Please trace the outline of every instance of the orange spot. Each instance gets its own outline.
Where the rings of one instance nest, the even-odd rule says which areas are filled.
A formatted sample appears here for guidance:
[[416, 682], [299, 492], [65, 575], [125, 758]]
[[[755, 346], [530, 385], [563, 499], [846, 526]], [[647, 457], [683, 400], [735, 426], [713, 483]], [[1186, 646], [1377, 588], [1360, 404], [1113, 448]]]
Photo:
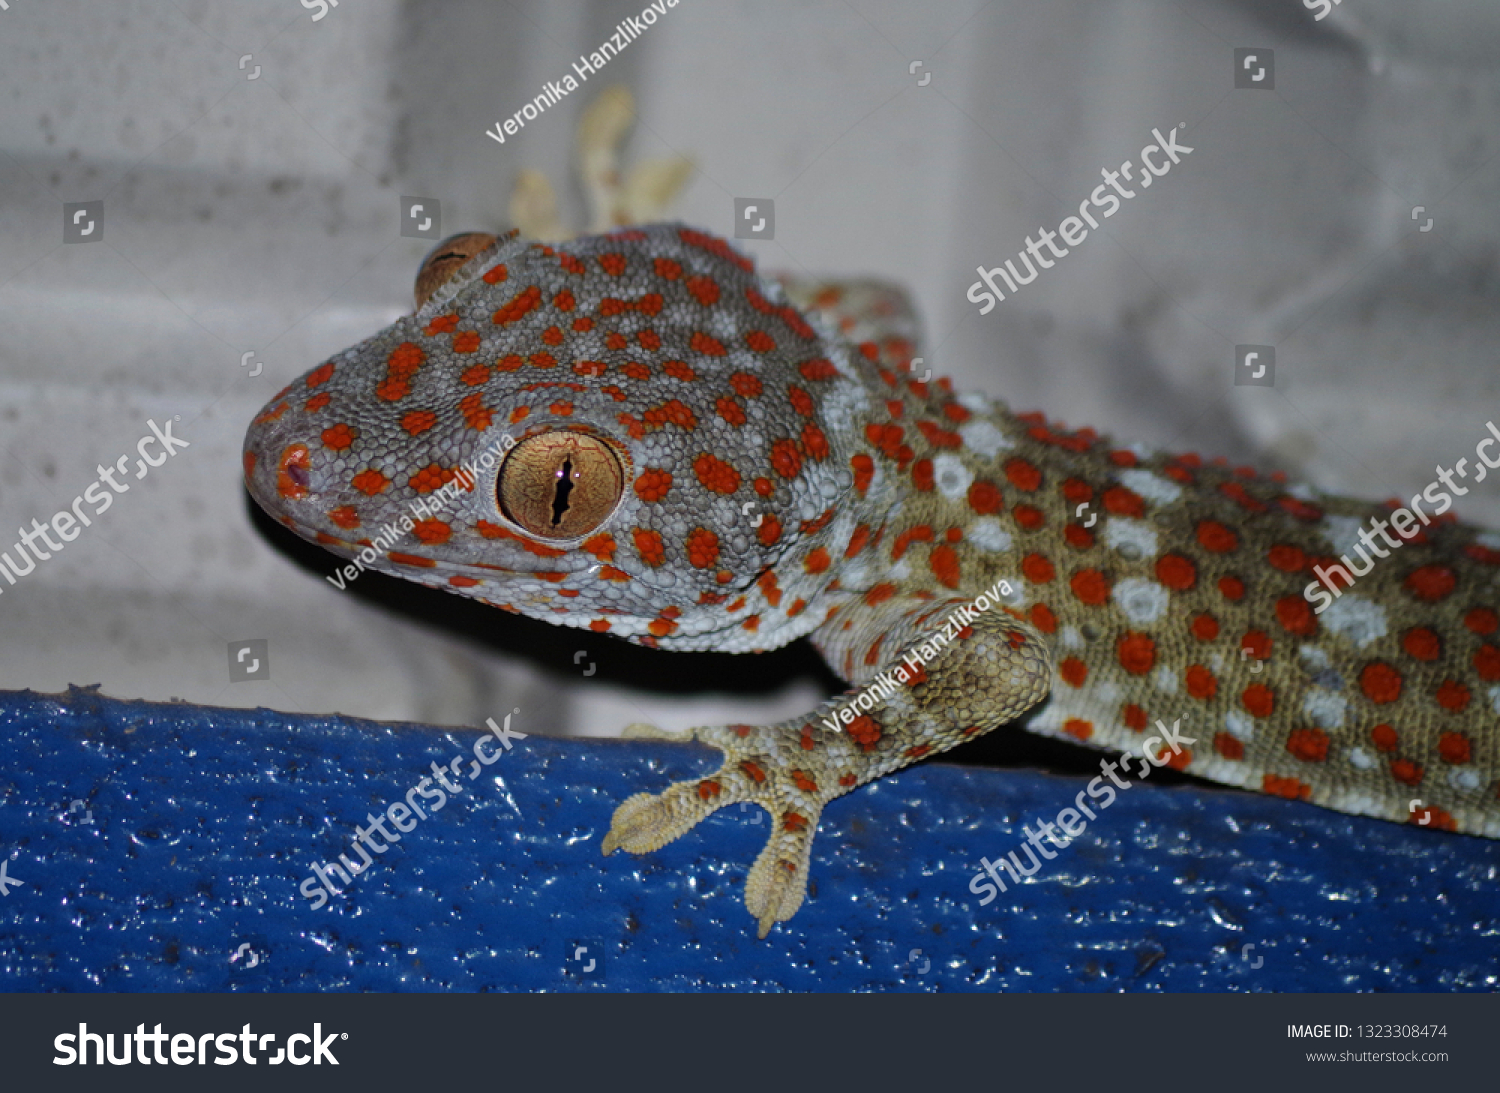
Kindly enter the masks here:
[[1374, 727], [1371, 731], [1371, 738], [1376, 750], [1387, 753], [1393, 752], [1399, 747], [1399, 741], [1396, 731], [1388, 724], [1381, 724]]
[[1122, 717], [1125, 725], [1133, 731], [1139, 733], [1144, 731], [1148, 724], [1148, 716], [1142, 708], [1134, 704], [1128, 704], [1123, 708]]
[[1452, 764], [1461, 764], [1468, 763], [1471, 758], [1471, 745], [1468, 737], [1460, 732], [1449, 732], [1440, 735], [1438, 747], [1440, 758], [1445, 762]]
[[633, 541], [638, 554], [645, 563], [654, 567], [662, 565], [665, 560], [664, 548], [661, 536], [657, 531], [637, 528], [632, 531]]
[[1206, 642], [1215, 640], [1219, 632], [1219, 622], [1210, 614], [1204, 613], [1194, 617], [1190, 625], [1191, 632], [1198, 640]]
[[401, 420], [401, 426], [409, 435], [417, 436], [431, 428], [436, 424], [437, 419], [436, 414], [428, 410], [408, 412]]
[[864, 752], [871, 752], [883, 736], [878, 724], [868, 715], [862, 715], [855, 718], [845, 729], [846, 734], [856, 742]]
[[433, 568], [436, 564], [434, 560], [410, 554], [395, 552], [388, 552], [388, 559], [394, 563], [419, 568]]
[[1191, 590], [1196, 584], [1196, 567], [1190, 559], [1180, 554], [1167, 554], [1159, 558], [1155, 567], [1156, 575], [1163, 585], [1177, 591]]
[[1406, 785], [1414, 787], [1420, 784], [1424, 776], [1424, 769], [1422, 765], [1408, 759], [1402, 758], [1391, 761], [1390, 767], [1392, 776], [1398, 781]]
[[1287, 595], [1277, 601], [1275, 609], [1278, 620], [1284, 629], [1293, 634], [1300, 636], [1309, 636], [1315, 633], [1318, 627], [1312, 610], [1305, 598], [1300, 595]]
[[1311, 787], [1302, 783], [1296, 779], [1288, 777], [1284, 778], [1268, 773], [1263, 776], [1262, 790], [1269, 794], [1293, 800], [1308, 800], [1311, 794]]
[[356, 509], [351, 505], [344, 505], [329, 511], [328, 515], [331, 521], [341, 528], [348, 529], [358, 528], [360, 524], [360, 519]]
[[1227, 576], [1219, 579], [1217, 583], [1220, 593], [1227, 599], [1233, 602], [1239, 602], [1245, 595], [1245, 584], [1239, 577]]
[[1136, 518], [1144, 517], [1144, 503], [1137, 494], [1123, 487], [1112, 487], [1104, 492], [1102, 499], [1105, 509], [1112, 514]]
[[999, 510], [1003, 502], [1000, 490], [990, 481], [978, 479], [971, 484], [967, 496], [968, 503], [975, 512], [981, 514], [992, 514]]
[[719, 542], [716, 534], [699, 526], [688, 535], [686, 546], [690, 564], [699, 569], [708, 568], [716, 562], [719, 555]]
[[1093, 726], [1090, 721], [1076, 718], [1072, 718], [1065, 721], [1062, 727], [1064, 732], [1082, 741], [1086, 741], [1093, 735]]
[[351, 485], [367, 495], [372, 496], [385, 490], [390, 482], [385, 476], [375, 469], [370, 468], [355, 476], [351, 481]]
[[1030, 582], [1037, 584], [1045, 584], [1051, 582], [1055, 576], [1055, 570], [1051, 562], [1044, 556], [1037, 553], [1027, 555], [1023, 560], [1021, 567], [1023, 573]]
[[360, 433], [345, 423], [339, 423], [323, 431], [321, 437], [323, 444], [333, 450], [341, 450], [349, 448]]
[[1132, 674], [1144, 675], [1154, 666], [1155, 652], [1155, 643], [1148, 635], [1137, 633], [1127, 633], [1120, 638], [1117, 644], [1117, 656], [1123, 668]]
[[1268, 561], [1273, 567], [1288, 573], [1296, 573], [1301, 571], [1307, 566], [1307, 556], [1302, 550], [1294, 545], [1278, 544], [1272, 546], [1268, 553]]
[[1020, 458], [1011, 458], [1004, 465], [1004, 472], [1008, 480], [1019, 489], [1028, 492], [1036, 490], [1041, 484], [1042, 479], [1041, 472], [1029, 462]]
[[1243, 759], [1244, 749], [1242, 742], [1225, 732], [1219, 732], [1214, 739], [1214, 749], [1218, 754], [1227, 759], [1238, 761]]
[[1384, 662], [1376, 661], [1365, 666], [1360, 675], [1360, 686], [1365, 695], [1377, 704], [1388, 704], [1398, 699], [1402, 688], [1402, 679], [1398, 671]]
[[1018, 524], [1025, 530], [1035, 530], [1043, 526], [1045, 522], [1045, 515], [1039, 508], [1025, 504], [1018, 504], [1012, 511], [1013, 516]]
[[1259, 683], [1255, 683], [1248, 686], [1241, 695], [1241, 702], [1245, 709], [1254, 716], [1260, 718], [1265, 718], [1270, 716], [1274, 708], [1274, 692], [1266, 685]]
[[1465, 615], [1464, 625], [1476, 634], [1486, 635], [1495, 632], [1500, 626], [1500, 618], [1493, 609], [1485, 608], [1474, 608]]
[[1044, 604], [1035, 604], [1030, 608], [1029, 615], [1034, 626], [1044, 633], [1055, 633], [1057, 626], [1056, 619], [1051, 609]]
[[1187, 691], [1195, 697], [1206, 701], [1212, 699], [1217, 693], [1217, 680], [1211, 671], [1204, 666], [1194, 664], [1187, 669], [1185, 675], [1185, 683]]
[[1109, 594], [1109, 583], [1102, 573], [1093, 569], [1085, 569], [1074, 574], [1070, 581], [1072, 592], [1079, 601], [1089, 606], [1099, 606], [1107, 601]]
[[823, 547], [818, 547], [809, 553], [804, 563], [804, 567], [807, 572], [814, 574], [821, 573], [827, 570], [831, 563], [828, 553]]
[[451, 527], [445, 522], [434, 519], [430, 519], [415, 522], [412, 533], [421, 541], [428, 544], [440, 544], [446, 542], [451, 536]]
[[1227, 553], [1236, 550], [1238, 546], [1238, 537], [1235, 532], [1217, 521], [1205, 520], [1197, 525], [1196, 534], [1198, 541], [1205, 549], [1215, 553]]
[[1433, 602], [1443, 599], [1453, 591], [1456, 585], [1456, 576], [1453, 570], [1446, 566], [1435, 564], [1420, 567], [1406, 577], [1405, 586], [1416, 598], [1425, 602]]
[[741, 480], [739, 472], [730, 464], [709, 453], [702, 453], [694, 461], [695, 475], [703, 486], [713, 492], [723, 495], [733, 494], [739, 487]]
[[1075, 657], [1068, 657], [1059, 664], [1059, 674], [1064, 681], [1075, 687], [1081, 687], [1087, 678], [1088, 669], [1084, 662]]
[[1406, 632], [1402, 638], [1402, 646], [1408, 654], [1418, 660], [1431, 661], [1438, 659], [1441, 651], [1441, 643], [1436, 633], [1427, 627], [1416, 627]]
[[960, 569], [958, 557], [955, 551], [945, 544], [935, 548], [930, 552], [929, 559], [930, 568], [941, 584], [951, 589], [956, 589], [959, 583]]
[[1469, 689], [1460, 683], [1452, 679], [1445, 679], [1435, 693], [1435, 698], [1438, 704], [1447, 710], [1455, 712], [1463, 710], [1468, 704], [1471, 697]]
[[1485, 644], [1474, 654], [1473, 663], [1476, 672], [1480, 678], [1486, 681], [1494, 681], [1500, 678], [1500, 650], [1489, 644]]
[[327, 362], [308, 374], [305, 381], [308, 388], [312, 388], [320, 385], [330, 379], [334, 372], [336, 365], [332, 362]]

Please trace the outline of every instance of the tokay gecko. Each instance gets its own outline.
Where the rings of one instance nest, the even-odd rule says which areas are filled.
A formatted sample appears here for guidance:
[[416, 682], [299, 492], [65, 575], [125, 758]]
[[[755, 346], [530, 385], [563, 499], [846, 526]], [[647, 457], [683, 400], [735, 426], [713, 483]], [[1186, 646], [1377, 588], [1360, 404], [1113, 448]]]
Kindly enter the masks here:
[[[275, 396], [247, 431], [243, 469], [250, 494], [287, 527], [358, 564], [533, 617], [666, 650], [763, 651], [806, 636], [853, 690], [790, 722], [696, 728], [693, 737], [724, 752], [716, 772], [620, 803], [602, 849], [649, 853], [727, 805], [754, 801], [772, 815], [770, 840], [748, 874], [746, 901], [762, 935], [797, 912], [806, 891], [812, 841], [825, 803], [869, 781], [1022, 717], [1030, 731], [1139, 754], [1205, 778], [1354, 813], [1487, 837], [1500, 837], [1500, 542], [1472, 527], [1426, 513], [1410, 538], [1319, 612], [1304, 594], [1316, 565], [1328, 572], [1352, 530], [1390, 509], [1314, 491], [1218, 461], [1124, 445], [952, 388], [915, 367], [916, 323], [902, 293], [886, 285], [772, 281], [723, 239], [677, 224], [652, 224], [552, 245], [470, 232], [439, 244], [418, 274], [416, 312], [312, 370]], [[1168, 751], [1152, 733], [1173, 727], [1182, 746]]]

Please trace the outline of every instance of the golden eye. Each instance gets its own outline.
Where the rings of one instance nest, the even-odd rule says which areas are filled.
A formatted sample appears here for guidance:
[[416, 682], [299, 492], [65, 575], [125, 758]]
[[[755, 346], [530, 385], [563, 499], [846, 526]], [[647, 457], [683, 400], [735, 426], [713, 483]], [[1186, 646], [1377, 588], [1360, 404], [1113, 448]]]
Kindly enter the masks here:
[[425, 258], [416, 278], [414, 289], [416, 306], [419, 310], [439, 287], [448, 281], [456, 271], [477, 254], [495, 244], [497, 238], [489, 233], [469, 232], [451, 236], [437, 245]]
[[624, 478], [620, 461], [610, 445], [595, 437], [566, 429], [536, 435], [517, 444], [507, 455], [499, 471], [497, 489], [500, 506], [506, 517], [538, 537], [558, 540], [575, 538], [595, 530], [615, 509], [623, 494]]

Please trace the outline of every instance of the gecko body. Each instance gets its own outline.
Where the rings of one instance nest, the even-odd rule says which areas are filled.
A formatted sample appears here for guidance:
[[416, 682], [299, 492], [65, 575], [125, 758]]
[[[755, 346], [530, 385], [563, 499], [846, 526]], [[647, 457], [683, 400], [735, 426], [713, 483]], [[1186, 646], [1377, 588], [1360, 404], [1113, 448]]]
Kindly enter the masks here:
[[544, 620], [667, 650], [761, 651], [807, 636], [853, 690], [788, 723], [694, 729], [726, 756], [718, 772], [622, 803], [603, 845], [639, 853], [661, 846], [726, 804], [758, 802], [773, 816], [771, 838], [748, 876], [747, 903], [763, 934], [801, 905], [821, 807], [859, 785], [1031, 713], [1025, 728], [1101, 748], [1141, 753], [1159, 720], [1193, 743], [1151, 758], [1207, 778], [1363, 815], [1499, 837], [1500, 544], [1477, 528], [1426, 516], [1415, 534], [1319, 612], [1303, 593], [1317, 567], [1336, 561], [1350, 530], [1387, 510], [1197, 458], [1128, 446], [923, 379], [914, 369], [916, 325], [900, 292], [878, 285], [837, 286], [765, 279], [727, 242], [679, 224], [655, 224], [553, 246], [480, 236], [431, 258], [419, 281], [419, 310], [295, 380], [254, 419], [245, 441], [245, 482], [257, 502], [297, 533], [363, 565]]

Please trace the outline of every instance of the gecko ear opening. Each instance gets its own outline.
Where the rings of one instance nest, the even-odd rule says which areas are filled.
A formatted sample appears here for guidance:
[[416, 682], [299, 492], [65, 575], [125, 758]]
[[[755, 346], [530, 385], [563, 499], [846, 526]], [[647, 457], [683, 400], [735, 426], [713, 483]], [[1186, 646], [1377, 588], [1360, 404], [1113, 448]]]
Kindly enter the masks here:
[[416, 308], [420, 309], [432, 295], [472, 258], [494, 244], [497, 240], [494, 235], [481, 232], [467, 232], [448, 237], [431, 250], [423, 261], [415, 280], [414, 293]]
[[624, 476], [619, 458], [608, 443], [596, 437], [564, 428], [525, 438], [508, 453], [498, 472], [497, 495], [501, 510], [508, 519], [541, 539], [566, 540], [585, 535], [600, 526], [615, 510], [624, 493]]

